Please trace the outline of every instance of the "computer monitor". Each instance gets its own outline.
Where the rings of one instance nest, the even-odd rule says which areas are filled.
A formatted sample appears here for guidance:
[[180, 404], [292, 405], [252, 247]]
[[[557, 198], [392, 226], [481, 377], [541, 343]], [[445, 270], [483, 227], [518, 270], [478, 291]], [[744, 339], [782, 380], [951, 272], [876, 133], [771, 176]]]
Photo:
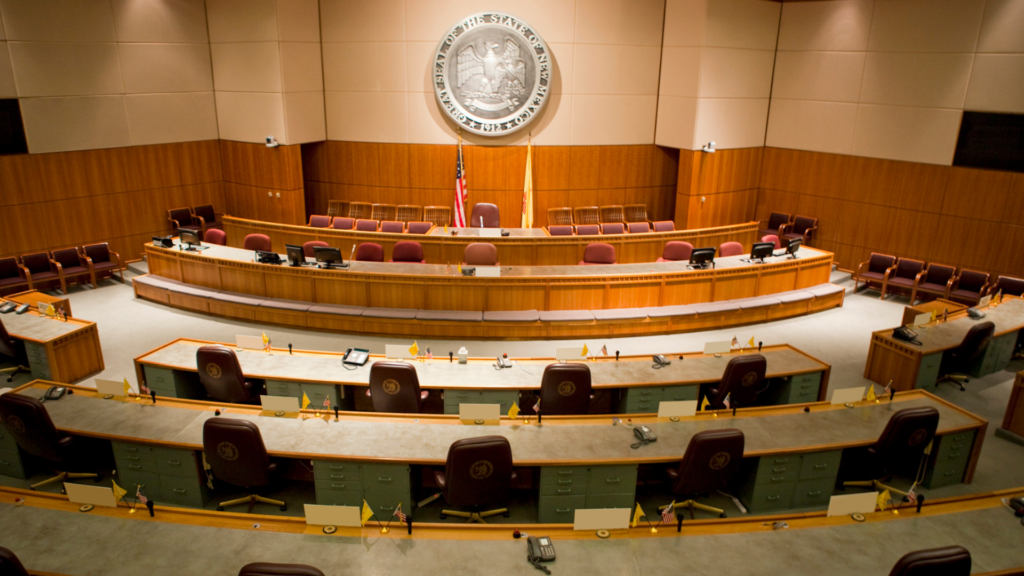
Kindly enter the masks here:
[[793, 238], [788, 241], [786, 248], [786, 253], [792, 258], [796, 258], [796, 254], [799, 250], [802, 245], [803, 238]]
[[335, 265], [342, 268], [347, 267], [343, 260], [341, 252], [339, 248], [329, 247], [314, 247], [314, 255], [317, 262], [320, 263], [322, 268], [326, 268], [328, 269]]
[[763, 261], [764, 258], [773, 255], [774, 247], [774, 242], [759, 242], [753, 244], [750, 256], [751, 256], [751, 260], [759, 260]]
[[717, 250], [713, 247], [704, 247], [700, 248], [694, 248], [691, 253], [689, 263], [691, 268], [707, 268], [710, 262], [712, 265]]
[[171, 236], [153, 236], [153, 245], [156, 246], [166, 248], [172, 248], [174, 244]]
[[305, 264], [305, 254], [302, 246], [296, 245], [290, 245], [286, 244], [286, 253], [290, 266], [301, 266]]
[[194, 246], [201, 243], [198, 232], [186, 229], [179, 229], [178, 231], [179, 238], [179, 242], [188, 246], [186, 249], [190, 251], [195, 250]]

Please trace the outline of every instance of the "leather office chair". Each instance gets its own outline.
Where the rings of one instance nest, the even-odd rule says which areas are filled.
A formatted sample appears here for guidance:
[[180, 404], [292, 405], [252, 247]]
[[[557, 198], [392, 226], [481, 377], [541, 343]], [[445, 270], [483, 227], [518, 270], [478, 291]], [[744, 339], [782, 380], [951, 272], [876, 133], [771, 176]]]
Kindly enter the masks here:
[[495, 266], [499, 265], [497, 249], [493, 244], [489, 243], [478, 242], [468, 244], [464, 251], [463, 264], [468, 265]]
[[223, 229], [223, 224], [217, 220], [217, 213], [212, 205], [200, 205], [192, 208], [193, 218], [194, 223], [200, 226], [205, 237], [206, 232], [212, 229]]
[[674, 221], [658, 221], [654, 223], [654, 232], [669, 232], [675, 230]]
[[405, 226], [404, 222], [398, 221], [382, 221], [380, 228], [380, 232], [385, 233], [405, 233]]
[[242, 567], [237, 576], [325, 576], [323, 572], [312, 566], [297, 564], [263, 563], [252, 563]]
[[355, 219], [349, 217], [345, 217], [337, 216], [332, 221], [331, 228], [339, 230], [353, 230], [355, 223]]
[[987, 294], [995, 295], [1001, 291], [1003, 295], [1024, 296], [1024, 279], [1015, 278], [1013, 277], [1000, 275], [989, 289]]
[[[86, 262], [93, 274], [95, 284], [97, 278], [102, 275], [109, 272], [112, 278], [114, 271], [118, 273], [121, 283], [124, 284], [123, 271], [125, 267], [118, 253], [110, 251], [107, 242], [84, 245], [82, 251]], [[219, 234], [224, 237], [224, 231], [217, 229], [210, 230], [210, 235]], [[205, 241], [212, 242], [209, 237]]]
[[[64, 295], [68, 293], [67, 286], [68, 280], [74, 281], [79, 284], [82, 277], [91, 277], [90, 271], [88, 267], [82, 259], [77, 248], [67, 248], [51, 251], [51, 264], [57, 271]], [[95, 282], [92, 287], [96, 288]]]
[[248, 234], [243, 240], [243, 249], [247, 250], [270, 251], [272, 250], [271, 240], [268, 235], [261, 234]]
[[858, 291], [859, 282], [864, 282], [865, 287], [869, 287], [871, 283], [876, 283], [881, 284], [882, 288], [883, 297], [890, 274], [895, 270], [896, 262], [896, 257], [888, 255], [876, 253], [872, 253], [868, 260], [859, 264], [857, 272], [853, 277], [855, 281], [855, 287], [854, 294]]
[[226, 245], [226, 233], [221, 229], [214, 228], [207, 231], [204, 235], [204, 242], [211, 244], [220, 245], [222, 246]]
[[938, 297], [947, 298], [953, 284], [956, 268], [954, 267], [930, 263], [925, 270], [918, 282], [915, 282], [911, 295], [911, 303], [915, 302], [918, 293], [930, 294]]
[[329, 247], [328, 243], [324, 241], [315, 240], [306, 242], [302, 245], [303, 255], [307, 258], [311, 258], [315, 256], [315, 247]]
[[366, 242], [358, 245], [355, 254], [355, 261], [380, 262], [384, 262], [384, 252], [383, 247], [379, 244]]
[[955, 277], [948, 296], [950, 300], [971, 305], [977, 305], [981, 297], [986, 294], [990, 277], [988, 273], [966, 269], [961, 269], [960, 274]]
[[328, 200], [328, 206], [327, 215], [332, 217], [348, 214], [349, 208], [349, 202], [340, 200]]
[[791, 214], [772, 212], [764, 229], [760, 229], [758, 233], [761, 236], [772, 234], [780, 237], [784, 231], [784, 227], [790, 223], [792, 218]]
[[315, 228], [328, 228], [331, 224], [332, 220], [330, 216], [320, 215], [311, 215], [309, 221], [308, 226]]
[[606, 235], [613, 234], [625, 234], [625, 227], [623, 223], [620, 222], [616, 223], [601, 223], [601, 232]]
[[596, 224], [587, 224], [585, 225], [576, 225], [576, 231], [577, 235], [600, 235], [600, 225]]
[[995, 326], [993, 322], [987, 321], [972, 326], [958, 346], [943, 353], [939, 371], [940, 376], [936, 383], [936, 388], [941, 382], [952, 381], [959, 383], [961, 391], [965, 390], [964, 384], [969, 382], [969, 378], [963, 373], [982, 356], [993, 338]]
[[[248, 489], [268, 487], [272, 482], [272, 476], [276, 471], [277, 465], [271, 462], [259, 429], [253, 422], [221, 416], [207, 419], [203, 427], [203, 444], [206, 461], [209, 465], [215, 478], [223, 482]], [[279, 506], [282, 511], [288, 510], [284, 502], [253, 494], [249, 496], [223, 502], [218, 505], [217, 510], [221, 511], [226, 507], [244, 503], [249, 505], [247, 512], [251, 513], [257, 502]]]
[[882, 299], [894, 287], [910, 291], [913, 295], [913, 289], [915, 285], [919, 283], [924, 274], [925, 262], [908, 258], [899, 258], [894, 272], [889, 275], [888, 281], [883, 287]]
[[874, 445], [865, 448], [844, 450], [839, 470], [846, 475], [854, 474], [871, 480], [843, 481], [842, 487], [866, 487], [879, 492], [886, 490], [906, 498], [907, 493], [883, 484], [881, 481], [892, 476], [903, 467], [919, 464], [926, 448], [933, 439], [939, 420], [939, 412], [933, 407], [903, 408], [891, 416], [885, 428]]
[[376, 361], [371, 365], [370, 374], [370, 384], [366, 394], [371, 398], [374, 412], [403, 413], [420, 413], [430, 393], [420, 389], [416, 370], [413, 365], [402, 362]]
[[507, 507], [480, 512], [481, 507], [502, 503], [508, 500], [512, 482], [516, 478], [509, 441], [503, 436], [482, 436], [455, 441], [450, 447], [444, 471], [434, 471], [434, 477], [444, 496], [447, 503], [453, 506], [469, 507], [472, 511], [466, 512], [444, 509], [440, 516], [442, 520], [449, 515], [467, 519], [467, 523], [476, 522], [485, 523], [485, 518], [500, 514], [509, 517]]
[[665, 243], [662, 256], [657, 259], [658, 262], [688, 261], [691, 255], [693, 248], [692, 244], [681, 241], [671, 241]]
[[[80, 454], [76, 454], [76, 448], [82, 443], [72, 436], [61, 434], [53, 423], [44, 405], [37, 399], [17, 393], [7, 393], [0, 396], [0, 416], [19, 447], [27, 453], [53, 464], [55, 468], [65, 468], [73, 465], [80, 460]], [[42, 486], [71, 479], [98, 478], [98, 474], [58, 471], [57, 475], [41, 482], [31, 485], [32, 491]]]
[[423, 220], [430, 222], [435, 225], [443, 227], [451, 224], [451, 208], [447, 206], [424, 206]]
[[173, 232], [175, 233], [180, 229], [192, 230], [200, 233], [200, 239], [202, 239], [202, 226], [197, 224], [189, 207], [171, 209], [167, 211], [167, 218], [170, 223]]
[[948, 546], [944, 547], [909, 552], [899, 559], [888, 576], [969, 576], [971, 572], [972, 560], [969, 551], [960, 546]]
[[649, 223], [647, 208], [646, 204], [628, 204], [624, 206], [624, 218], [627, 223], [637, 223], [641, 222], [645, 223]]
[[[727, 517], [724, 510], [698, 503], [691, 497], [725, 489], [741, 465], [745, 442], [743, 431], [737, 429], [703, 430], [693, 435], [678, 467], [667, 469], [667, 475], [673, 483], [672, 490], [673, 494], [681, 495], [688, 498], [684, 501], [675, 503], [674, 509], [689, 508], [691, 520], [695, 509], [718, 514], [722, 518]], [[661, 511], [669, 506], [666, 505], [659, 508]]]
[[628, 225], [628, 231], [630, 234], [641, 233], [647, 233], [651, 232], [650, 224], [647, 222], [630, 222]]
[[407, 232], [410, 234], [427, 234], [433, 228], [434, 224], [430, 222], [422, 221], [412, 221], [408, 223], [408, 227]]
[[588, 413], [590, 407], [592, 384], [591, 372], [587, 364], [569, 363], [547, 364], [543, 373], [540, 392], [541, 410], [544, 415], [572, 415]]
[[737, 256], [744, 254], [744, 249], [741, 243], [737, 242], [725, 242], [720, 245], [718, 249], [718, 253], [720, 257]]
[[621, 205], [600, 206], [600, 215], [601, 223], [621, 223], [625, 221], [624, 207]]
[[476, 203], [473, 207], [470, 219], [470, 227], [475, 228], [500, 228], [500, 212], [496, 205], [488, 203]]
[[583, 258], [578, 265], [593, 265], [616, 264], [616, 255], [614, 246], [604, 243], [589, 243], [585, 249]]
[[357, 219], [356, 221], [355, 230], [359, 231], [368, 232], [376, 232], [379, 226], [379, 222], [375, 220], [363, 219]]
[[199, 378], [208, 395], [215, 400], [223, 402], [242, 404], [258, 404], [262, 386], [256, 383], [246, 381], [234, 350], [223, 346], [216, 345], [199, 347], [196, 355]]
[[601, 223], [600, 210], [597, 206], [586, 206], [584, 207], [577, 207], [573, 209], [573, 220], [576, 225], [596, 225]]
[[769, 234], [761, 237], [761, 242], [769, 242], [773, 243], [775, 249], [777, 250], [781, 248], [781, 244], [777, 235], [773, 234]]
[[398, 205], [396, 211], [395, 220], [405, 223], [416, 221], [421, 221], [423, 210], [421, 206], [417, 205]]
[[21, 262], [22, 270], [26, 277], [30, 290], [37, 289], [37, 285], [52, 282], [60, 282], [60, 277], [53, 266], [49, 257], [44, 251], [39, 253], [27, 254], [21, 256]]
[[570, 225], [552, 225], [548, 227], [548, 232], [550, 236], [570, 236], [574, 235], [573, 227]]
[[715, 387], [708, 387], [705, 394], [709, 402], [709, 409], [714, 410], [725, 409], [724, 400], [728, 395], [731, 408], [749, 407], [754, 405], [764, 382], [767, 364], [765, 356], [758, 354], [748, 354], [734, 357], [729, 360], [720, 383]]
[[0, 576], [29, 576], [29, 574], [15, 554], [10, 550], [6, 548], [0, 547]]
[[16, 363], [15, 367], [0, 369], [0, 373], [11, 372], [6, 382], [11, 383], [15, 376], [23, 372], [30, 372], [29, 363], [25, 347], [22, 341], [13, 339], [7, 331], [1, 319], [0, 320], [0, 356], [7, 357], [13, 359]]
[[372, 210], [372, 206], [370, 203], [362, 202], [350, 202], [347, 216], [355, 220], [362, 219], [366, 219], [371, 217]]
[[548, 208], [548, 222], [549, 226], [570, 226], [573, 224], [572, 209], [567, 207]]
[[786, 229], [782, 236], [782, 239], [789, 240], [796, 238], [801, 238], [804, 245], [810, 245], [816, 231], [818, 222], [816, 218], [796, 216], [792, 224], [787, 225]]
[[371, 210], [370, 219], [378, 221], [392, 221], [396, 220], [397, 213], [397, 209], [395, 205], [379, 203], [375, 203], [371, 205]]
[[0, 291], [13, 293], [22, 291], [22, 289], [28, 287], [28, 282], [23, 271], [15, 257], [0, 258]]
[[392, 250], [392, 257], [391, 262], [418, 263], [425, 263], [422, 246], [419, 242], [413, 241], [402, 241], [395, 244]]

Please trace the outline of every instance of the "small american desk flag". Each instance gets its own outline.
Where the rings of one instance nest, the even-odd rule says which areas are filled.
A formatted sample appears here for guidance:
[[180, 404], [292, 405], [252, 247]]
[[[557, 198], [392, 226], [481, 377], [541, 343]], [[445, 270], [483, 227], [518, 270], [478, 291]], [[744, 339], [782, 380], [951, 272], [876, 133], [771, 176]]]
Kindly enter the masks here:
[[463, 156], [461, 135], [459, 135], [455, 184], [454, 215], [453, 226], [459, 228], [466, 227], [466, 205], [468, 194], [467, 186], [465, 177], [466, 173]]

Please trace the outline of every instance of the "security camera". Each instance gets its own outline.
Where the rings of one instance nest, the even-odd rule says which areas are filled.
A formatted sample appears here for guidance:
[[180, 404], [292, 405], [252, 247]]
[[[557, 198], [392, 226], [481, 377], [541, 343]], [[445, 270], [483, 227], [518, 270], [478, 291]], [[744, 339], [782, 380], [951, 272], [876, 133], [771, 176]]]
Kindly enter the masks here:
[[715, 150], [715, 145], [716, 145], [715, 141], [710, 141], [708, 144], [702, 147], [702, 151], [705, 152], [709, 153], [713, 153], [717, 150]]
[[271, 135], [266, 137], [266, 146], [269, 147], [278, 147], [280, 143], [278, 143], [273, 135]]

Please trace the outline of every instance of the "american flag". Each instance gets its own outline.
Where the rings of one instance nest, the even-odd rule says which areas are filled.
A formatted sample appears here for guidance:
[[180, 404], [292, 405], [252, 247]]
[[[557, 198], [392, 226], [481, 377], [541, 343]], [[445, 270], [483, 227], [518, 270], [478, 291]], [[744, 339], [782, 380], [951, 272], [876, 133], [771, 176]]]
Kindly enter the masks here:
[[400, 503], [392, 515], [396, 517], [402, 522], [407, 522], [407, 515], [401, 511], [401, 505]]
[[608, 354], [606, 345], [603, 345], [601, 349], [601, 352], [603, 356], [607, 356]]
[[536, 403], [533, 408], [536, 414], [540, 412], [541, 403], [541, 399], [539, 398], [538, 398]]
[[730, 394], [727, 394], [723, 401], [723, 404], [727, 409], [730, 408]]
[[466, 227], [466, 203], [468, 192], [465, 175], [466, 174], [463, 157], [461, 136], [460, 135], [458, 146], [455, 190], [454, 213], [454, 227]]
[[736, 336], [734, 336], [731, 343], [731, 346], [735, 347], [739, 345], [739, 342]]
[[141, 486], [137, 486], [136, 498], [142, 503], [145, 505], [148, 503], [148, 498], [145, 497], [141, 492]]
[[[917, 496], [915, 491], [914, 490], [914, 486], [913, 486], [908, 490], [907, 495], [908, 501], [911, 503], [916, 503]], [[916, 482], [915, 485], [916, 487]]]
[[884, 390], [884, 393], [888, 395], [889, 394], [891, 393], [892, 380], [890, 380], [888, 384], [886, 386]]
[[325, 399], [322, 406], [324, 410], [329, 411], [330, 407], [330, 401], [329, 397], [325, 397]]
[[676, 524], [676, 518], [674, 512], [674, 502], [661, 512], [662, 520], [662, 524]]

